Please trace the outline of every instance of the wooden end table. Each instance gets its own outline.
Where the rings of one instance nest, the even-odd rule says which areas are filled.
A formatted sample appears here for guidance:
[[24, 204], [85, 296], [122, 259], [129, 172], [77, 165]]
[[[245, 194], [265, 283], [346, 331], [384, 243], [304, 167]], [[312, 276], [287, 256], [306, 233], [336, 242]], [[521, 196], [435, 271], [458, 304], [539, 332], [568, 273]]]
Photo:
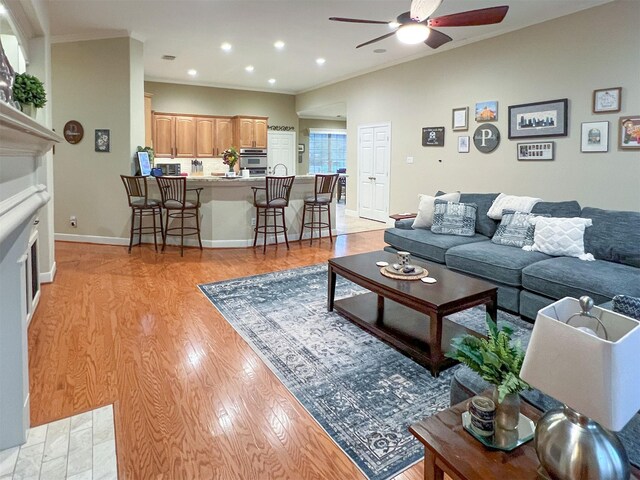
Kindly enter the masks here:
[[[362, 328], [388, 343], [430, 369], [432, 375], [437, 376], [438, 372], [458, 362], [445, 356], [453, 337], [466, 333], [483, 336], [443, 317], [479, 305], [486, 305], [486, 311], [495, 322], [497, 318], [497, 287], [487, 282], [451, 271], [444, 266], [411, 258], [411, 263], [427, 269], [430, 276], [438, 279], [436, 284], [426, 284], [418, 280], [396, 280], [382, 275], [375, 261], [386, 261], [391, 264], [397, 261], [397, 255], [382, 251], [348, 256], [330, 259], [328, 263], [328, 312], [335, 310]], [[337, 274], [367, 289], [371, 292], [334, 301]]]
[[[510, 452], [488, 449], [462, 427], [461, 415], [466, 409], [466, 401], [425, 419], [409, 427], [412, 433], [425, 447], [424, 470], [424, 480], [443, 480], [445, 473], [455, 480], [491, 480], [495, 479], [506, 480], [539, 480], [537, 469], [539, 464], [532, 440]], [[535, 422], [540, 418], [541, 412], [523, 400], [520, 411]], [[640, 480], [640, 471], [632, 466], [632, 479]]]

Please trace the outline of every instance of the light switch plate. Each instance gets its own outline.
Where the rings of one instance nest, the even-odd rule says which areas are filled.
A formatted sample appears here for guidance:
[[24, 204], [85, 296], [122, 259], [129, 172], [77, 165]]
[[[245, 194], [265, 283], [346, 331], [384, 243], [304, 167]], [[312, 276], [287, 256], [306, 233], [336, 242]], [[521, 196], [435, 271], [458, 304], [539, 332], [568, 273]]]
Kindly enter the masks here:
[[414, 157], [406, 157], [406, 163], [409, 164], [413, 164], [414, 162]]

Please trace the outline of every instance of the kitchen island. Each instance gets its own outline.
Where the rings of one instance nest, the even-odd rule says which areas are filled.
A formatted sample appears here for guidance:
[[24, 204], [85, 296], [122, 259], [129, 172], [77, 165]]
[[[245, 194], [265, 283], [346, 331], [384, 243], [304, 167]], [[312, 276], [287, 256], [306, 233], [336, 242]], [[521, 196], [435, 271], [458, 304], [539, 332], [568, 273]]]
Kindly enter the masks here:
[[[251, 187], [265, 187], [265, 177], [235, 178], [228, 178], [217, 176], [188, 176], [187, 181], [187, 188], [203, 188], [200, 197], [201, 236], [203, 246], [211, 248], [245, 247], [253, 245], [254, 233], [252, 221], [256, 216], [256, 211], [253, 205], [253, 191]], [[315, 175], [297, 175], [292, 188], [289, 205], [285, 212], [289, 242], [299, 239], [305, 197], [313, 196], [315, 181]], [[160, 198], [155, 180], [150, 180], [150, 196]], [[335, 207], [336, 203], [335, 198], [331, 205], [332, 230], [335, 234]], [[196, 246], [197, 240], [193, 237], [185, 239], [185, 245]], [[179, 244], [180, 239], [176, 237], [168, 237], [167, 244]], [[307, 229], [303, 238], [309, 238], [311, 230]], [[195, 192], [188, 192], [188, 199], [195, 197]], [[269, 236], [268, 243], [274, 243], [274, 236]], [[262, 245], [262, 235], [258, 236], [258, 243]], [[325, 228], [323, 236], [329, 234]], [[284, 243], [284, 236], [278, 239]]]

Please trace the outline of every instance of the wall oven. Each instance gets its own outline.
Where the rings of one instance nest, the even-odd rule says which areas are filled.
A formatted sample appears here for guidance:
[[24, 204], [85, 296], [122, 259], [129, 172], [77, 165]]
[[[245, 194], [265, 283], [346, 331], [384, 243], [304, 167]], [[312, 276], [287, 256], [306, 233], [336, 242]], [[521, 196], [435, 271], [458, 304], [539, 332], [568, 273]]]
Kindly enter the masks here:
[[267, 149], [248, 148], [246, 149], [240, 149], [240, 168], [249, 170], [250, 176], [265, 176], [267, 171]]

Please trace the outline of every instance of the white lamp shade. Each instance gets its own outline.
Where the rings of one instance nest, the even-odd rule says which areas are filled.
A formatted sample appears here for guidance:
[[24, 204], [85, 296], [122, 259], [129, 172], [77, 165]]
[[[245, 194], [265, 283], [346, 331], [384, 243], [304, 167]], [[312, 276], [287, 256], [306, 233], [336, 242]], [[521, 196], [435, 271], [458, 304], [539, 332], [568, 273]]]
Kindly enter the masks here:
[[567, 325], [566, 321], [581, 310], [578, 300], [567, 297], [539, 311], [536, 320], [520, 374], [521, 378], [536, 388], [613, 431], [620, 431], [640, 409], [640, 322], [626, 316], [596, 307], [590, 312], [600, 319], [607, 329], [609, 340], [599, 338], [576, 328], [578, 322]]

